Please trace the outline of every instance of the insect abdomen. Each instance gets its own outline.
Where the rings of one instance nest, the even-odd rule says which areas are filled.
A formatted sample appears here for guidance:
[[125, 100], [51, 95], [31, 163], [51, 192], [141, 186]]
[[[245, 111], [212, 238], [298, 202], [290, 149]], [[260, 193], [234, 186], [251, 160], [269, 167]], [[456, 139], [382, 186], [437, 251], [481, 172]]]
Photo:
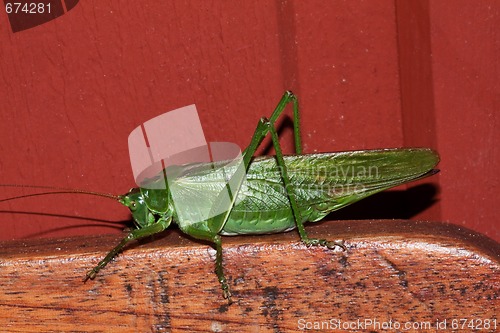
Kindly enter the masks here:
[[296, 225], [291, 211], [283, 213], [277, 212], [245, 212], [244, 213], [236, 212], [231, 214], [221, 233], [223, 235], [254, 234], [261, 234], [278, 233], [294, 229]]
[[[296, 225], [291, 208], [278, 210], [250, 211], [244, 211], [238, 210], [236, 206], [235, 208], [231, 213], [227, 222], [221, 232], [222, 235], [260, 234], [267, 234], [284, 232], [292, 230], [296, 227]], [[312, 205], [304, 209], [301, 209], [301, 217], [304, 223], [308, 221], [316, 221], [325, 217], [328, 213], [328, 211], [322, 212]]]

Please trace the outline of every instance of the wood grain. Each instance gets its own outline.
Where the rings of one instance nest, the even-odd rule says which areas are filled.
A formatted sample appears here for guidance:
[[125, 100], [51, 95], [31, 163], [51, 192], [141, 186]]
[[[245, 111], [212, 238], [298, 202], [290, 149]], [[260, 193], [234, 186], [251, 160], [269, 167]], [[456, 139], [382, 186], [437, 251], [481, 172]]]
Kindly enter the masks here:
[[[434, 332], [436, 321], [445, 321], [449, 328], [453, 320], [499, 320], [497, 311], [500, 306], [500, 243], [468, 230], [445, 224], [397, 220], [325, 222], [307, 227], [311, 235], [345, 240], [348, 251], [331, 251], [320, 248], [308, 248], [299, 243], [296, 232], [274, 235], [224, 238], [225, 269], [232, 289], [234, 303], [229, 307], [222, 298], [219, 285], [213, 272], [214, 251], [207, 245], [184, 238], [175, 229], [147, 242], [135, 243], [99, 274], [95, 280], [82, 283], [83, 275], [120, 239], [115, 235], [91, 237], [4, 242], [0, 243], [0, 323], [2, 331], [15, 332], [180, 332], [296, 332], [323, 323], [323, 331], [335, 331], [332, 326], [339, 320], [346, 325], [371, 320], [383, 324], [429, 323], [432, 328], [408, 330], [418, 332]], [[384, 331], [376, 326], [365, 326], [365, 330]], [[363, 331], [357, 326], [343, 331]], [[481, 332], [494, 332], [492, 327]]]

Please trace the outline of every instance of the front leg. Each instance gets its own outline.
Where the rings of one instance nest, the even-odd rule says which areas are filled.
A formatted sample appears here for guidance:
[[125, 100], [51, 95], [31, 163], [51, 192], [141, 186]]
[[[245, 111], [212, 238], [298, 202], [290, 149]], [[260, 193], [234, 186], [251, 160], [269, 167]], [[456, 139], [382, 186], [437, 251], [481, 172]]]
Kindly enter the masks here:
[[150, 225], [132, 231], [114, 248], [92, 269], [87, 272], [84, 278], [84, 282], [90, 279], [94, 279], [99, 271], [107, 265], [123, 248], [127, 244], [131, 241], [149, 236], [164, 231], [170, 225], [172, 218], [170, 217], [167, 218], [161, 217], [158, 221]]

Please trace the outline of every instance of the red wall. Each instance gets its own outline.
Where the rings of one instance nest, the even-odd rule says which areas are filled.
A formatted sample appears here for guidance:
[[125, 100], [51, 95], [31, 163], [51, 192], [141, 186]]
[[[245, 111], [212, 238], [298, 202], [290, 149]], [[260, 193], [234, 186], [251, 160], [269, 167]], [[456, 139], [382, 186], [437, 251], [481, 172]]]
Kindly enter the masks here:
[[[134, 185], [128, 154], [127, 136], [139, 124], [169, 110], [196, 102], [207, 141], [231, 141], [245, 148], [260, 116], [269, 115], [285, 89], [291, 89], [301, 98], [304, 152], [408, 146], [428, 146], [438, 150], [442, 158], [440, 175], [394, 192], [383, 194], [338, 213], [331, 218], [388, 218], [399, 217], [448, 221], [474, 229], [500, 241], [499, 218], [494, 206], [499, 192], [498, 177], [494, 169], [499, 163], [499, 133], [494, 126], [498, 120], [499, 96], [498, 69], [500, 4], [496, 1], [376, 1], [262, 1], [138, 1], [132, 2], [82, 1], [62, 16], [32, 28], [13, 33], [8, 17], [3, 10], [0, 16], [0, 183], [50, 185], [122, 193]], [[63, 195], [32, 198], [0, 203], [1, 239], [117, 232], [116, 224], [103, 225], [101, 220], [122, 221], [129, 217], [126, 209], [109, 200], [77, 195]], [[283, 134], [284, 149], [291, 153], [291, 133], [287, 128]], [[18, 189], [2, 188], [1, 197], [22, 194]], [[434, 189], [432, 183], [439, 189], [434, 204], [430, 205]]]

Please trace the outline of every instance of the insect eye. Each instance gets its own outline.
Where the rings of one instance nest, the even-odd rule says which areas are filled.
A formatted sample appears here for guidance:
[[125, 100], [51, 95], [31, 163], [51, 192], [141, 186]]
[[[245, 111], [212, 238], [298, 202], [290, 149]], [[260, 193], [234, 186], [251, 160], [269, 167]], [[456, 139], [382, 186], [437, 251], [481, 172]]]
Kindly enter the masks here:
[[137, 208], [137, 203], [135, 201], [131, 201], [130, 204], [129, 208], [133, 211], [135, 211]]

